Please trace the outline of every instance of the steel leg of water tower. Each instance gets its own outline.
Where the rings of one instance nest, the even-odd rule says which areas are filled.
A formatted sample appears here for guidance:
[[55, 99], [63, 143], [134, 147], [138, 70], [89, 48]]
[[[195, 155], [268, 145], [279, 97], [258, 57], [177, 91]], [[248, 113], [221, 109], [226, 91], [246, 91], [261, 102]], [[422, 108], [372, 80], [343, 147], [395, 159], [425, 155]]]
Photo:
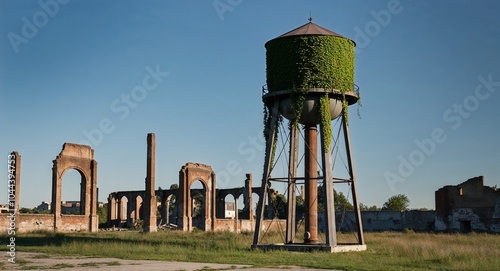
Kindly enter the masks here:
[[257, 207], [256, 214], [256, 220], [254, 236], [253, 245], [254, 246], [258, 245], [260, 239], [260, 235], [262, 223], [264, 212], [264, 206], [266, 199], [268, 188], [269, 177], [271, 168], [272, 149], [274, 144], [275, 132], [277, 128], [279, 112], [278, 111], [279, 102], [278, 101], [274, 103], [271, 114], [271, 121], [266, 146], [265, 160], [264, 165], [264, 169], [262, 179], [262, 184], [261, 186], [262, 190]]
[[325, 197], [326, 201], [325, 205], [326, 219], [326, 246], [337, 246], [336, 225], [333, 187], [332, 157], [330, 150], [331, 146], [326, 147], [324, 138], [325, 128], [320, 125], [321, 138], [322, 160], [323, 175], [325, 188]]
[[353, 200], [353, 205], [357, 223], [358, 227], [358, 241], [360, 245], [365, 245], [364, 239], [361, 216], [357, 194], [355, 172], [353, 162], [351, 150], [350, 137], [349, 128], [344, 118], [343, 117], [342, 122], [344, 132], [345, 146], [347, 155], [348, 163], [349, 173], [351, 177], [352, 185], [351, 185]]
[[286, 239], [286, 243], [293, 243], [295, 238], [296, 228], [295, 229], [296, 219], [296, 183], [295, 178], [297, 174], [298, 158], [298, 127], [290, 127], [290, 152], [288, 174], [288, 193], [287, 212]]

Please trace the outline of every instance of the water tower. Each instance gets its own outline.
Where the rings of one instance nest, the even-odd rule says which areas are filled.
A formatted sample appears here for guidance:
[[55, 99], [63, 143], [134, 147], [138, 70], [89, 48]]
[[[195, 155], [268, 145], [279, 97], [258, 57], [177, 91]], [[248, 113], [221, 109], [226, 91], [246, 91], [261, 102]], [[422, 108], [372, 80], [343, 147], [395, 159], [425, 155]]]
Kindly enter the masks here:
[[[261, 193], [257, 207], [253, 248], [299, 250], [321, 250], [333, 252], [360, 250], [366, 250], [363, 235], [350, 142], [347, 118], [348, 106], [357, 103], [359, 98], [359, 89], [354, 83], [354, 52], [355, 42], [316, 24], [310, 18], [308, 23], [273, 39], [265, 43], [266, 53], [267, 85], [263, 89], [266, 147]], [[287, 188], [286, 233], [283, 243], [264, 244], [262, 236], [272, 226], [268, 220], [264, 220], [264, 212], [266, 197], [271, 198], [271, 182], [284, 182]], [[356, 242], [341, 243], [337, 240], [334, 197], [334, 183], [347, 183], [353, 200]], [[273, 171], [279, 127], [283, 127], [287, 134], [283, 141], [287, 142], [287, 171], [284, 177], [271, 176]], [[342, 178], [333, 176], [332, 156], [332, 140], [337, 144], [342, 137], [347, 163], [348, 177]], [[296, 188], [298, 184], [303, 184], [304, 192], [304, 238], [297, 238]], [[324, 238], [318, 238], [318, 184], [322, 185], [321, 193], [324, 200], [325, 234]], [[303, 175], [299, 173], [299, 138], [302, 134], [303, 148]], [[332, 120], [340, 120], [338, 137], [332, 136]], [[282, 125], [284, 118], [290, 121], [288, 125]], [[319, 135], [320, 146], [318, 146], [318, 125]], [[278, 228], [283, 227], [278, 220]]]

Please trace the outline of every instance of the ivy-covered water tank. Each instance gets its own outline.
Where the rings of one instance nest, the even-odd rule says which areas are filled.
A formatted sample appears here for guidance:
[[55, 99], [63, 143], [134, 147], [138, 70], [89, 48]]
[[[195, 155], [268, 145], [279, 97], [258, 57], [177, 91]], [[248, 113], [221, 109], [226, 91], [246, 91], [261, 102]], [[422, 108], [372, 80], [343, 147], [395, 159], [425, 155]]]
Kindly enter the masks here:
[[280, 105], [279, 109], [282, 115], [288, 119], [298, 118], [298, 122], [303, 124], [320, 123], [319, 108], [319, 98], [328, 93], [330, 100], [330, 119], [336, 119], [342, 112], [342, 98], [346, 97], [346, 104], [353, 104], [358, 100], [354, 82], [354, 51], [355, 43], [351, 40], [318, 25], [310, 21], [306, 24], [269, 41], [265, 44], [266, 52], [267, 85], [268, 91], [267, 98], [280, 99]]

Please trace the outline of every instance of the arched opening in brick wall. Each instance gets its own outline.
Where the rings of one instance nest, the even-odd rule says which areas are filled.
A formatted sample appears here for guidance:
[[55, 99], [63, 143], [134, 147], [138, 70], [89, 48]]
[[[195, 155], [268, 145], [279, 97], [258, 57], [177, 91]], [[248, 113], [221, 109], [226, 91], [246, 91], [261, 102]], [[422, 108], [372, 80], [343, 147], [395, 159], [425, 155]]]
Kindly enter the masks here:
[[177, 219], [177, 214], [176, 201], [176, 197], [173, 193], [166, 198], [165, 202], [167, 210], [167, 218], [168, 220], [164, 223], [168, 223], [175, 222]]
[[191, 184], [190, 191], [190, 195], [191, 201], [189, 202], [190, 206], [193, 226], [201, 230], [205, 230], [205, 221], [207, 217], [207, 213], [208, 211], [206, 207], [206, 189], [204, 183], [200, 180], [196, 180]]
[[119, 199], [118, 204], [119, 204], [118, 211], [118, 216], [119, 222], [120, 224], [128, 222], [127, 221], [128, 215], [128, 198], [125, 196], [123, 196]]
[[252, 195], [251, 210], [252, 208], [253, 219], [255, 219], [257, 206], [258, 203], [260, 198], [259, 194], [257, 192], [253, 192]]
[[131, 217], [135, 220], [139, 220], [138, 219], [144, 220], [143, 213], [143, 198], [139, 195], [135, 198], [135, 202], [134, 215]]
[[233, 195], [231, 194], [227, 194], [224, 201], [224, 218], [227, 219], [234, 219], [236, 215], [237, 210], [236, 209], [236, 203]]
[[61, 207], [61, 214], [83, 215], [85, 210], [84, 211], [85, 191], [86, 179], [84, 175], [79, 169], [73, 168], [74, 169], [69, 169], [64, 172], [62, 177], [61, 192], [61, 202], [59, 203]]

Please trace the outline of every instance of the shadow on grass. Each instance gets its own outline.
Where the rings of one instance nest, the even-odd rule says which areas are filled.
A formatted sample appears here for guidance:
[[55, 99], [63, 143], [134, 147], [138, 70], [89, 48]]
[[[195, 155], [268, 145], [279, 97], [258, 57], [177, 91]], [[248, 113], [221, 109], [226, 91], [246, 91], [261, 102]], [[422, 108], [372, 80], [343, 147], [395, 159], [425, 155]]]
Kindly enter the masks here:
[[[81, 243], [79, 244], [90, 243], [94, 244], [103, 243], [112, 243], [131, 244], [131, 245], [139, 243], [139, 241], [133, 240], [128, 240], [120, 238], [107, 237], [99, 236], [81, 236], [70, 234], [65, 234], [61, 233], [53, 234], [47, 233], [49, 234], [30, 236], [32, 235], [25, 236], [21, 235], [21, 236], [16, 237], [16, 246], [32, 247], [51, 246], [61, 246], [65, 244], [72, 243]], [[0, 239], [9, 238], [5, 235], [0, 235]], [[0, 250], [5, 250], [7, 249], [1, 248]]]
[[[46, 246], [59, 247], [69, 244], [89, 244], [93, 245], [108, 244], [117, 244], [125, 246], [143, 245], [152, 246], [159, 246], [164, 245], [177, 246], [189, 249], [204, 248], [208, 248], [226, 250], [230, 249], [243, 250], [250, 250], [250, 246], [243, 246], [237, 236], [205, 233], [205, 238], [200, 238], [199, 234], [186, 234], [182, 233], [167, 236], [160, 233], [151, 235], [138, 232], [131, 232], [124, 235], [122, 234], [110, 235], [106, 233], [90, 234], [86, 233], [64, 233], [42, 232], [28, 234], [21, 234], [16, 237], [16, 246], [25, 247], [42, 247]], [[0, 239], [9, 239], [9, 235], [0, 235]], [[0, 247], [0, 251], [6, 250], [7, 248]]]

